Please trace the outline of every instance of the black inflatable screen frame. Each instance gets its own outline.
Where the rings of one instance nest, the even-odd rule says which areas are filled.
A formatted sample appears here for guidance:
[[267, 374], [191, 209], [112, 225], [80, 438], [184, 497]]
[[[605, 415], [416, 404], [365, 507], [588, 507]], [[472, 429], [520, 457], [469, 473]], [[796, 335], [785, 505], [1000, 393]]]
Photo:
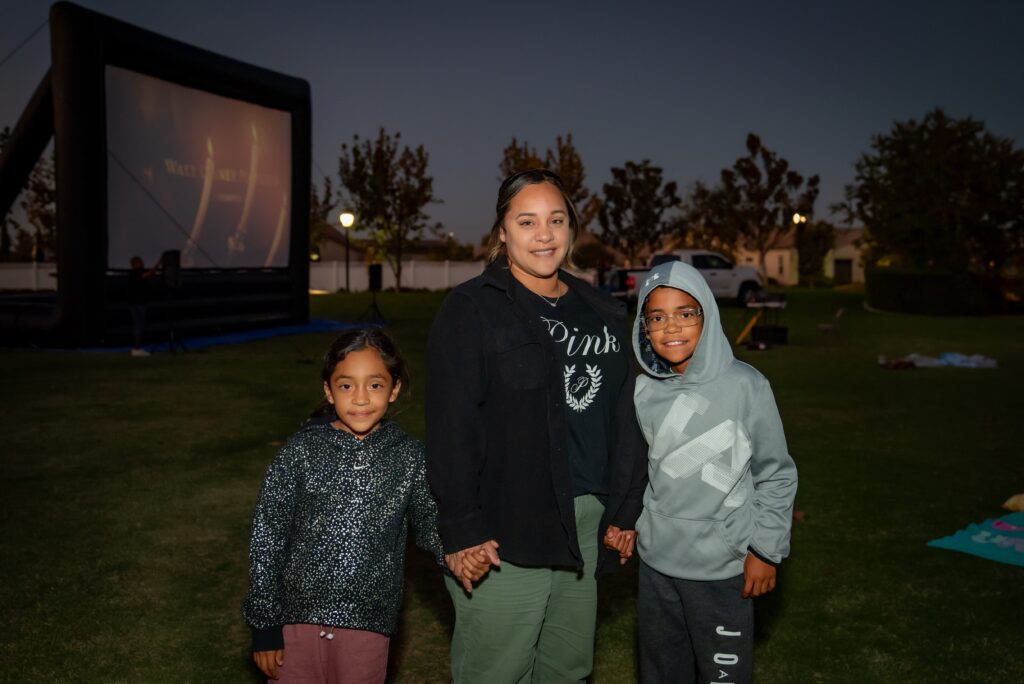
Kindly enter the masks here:
[[[105, 69], [108, 64], [195, 89], [284, 111], [291, 115], [291, 141], [290, 242], [287, 269], [208, 269], [194, 275], [192, 292], [208, 297], [212, 306], [198, 306], [196, 301], [169, 316], [185, 329], [207, 331], [222, 328], [308, 322], [308, 221], [311, 153], [311, 108], [308, 82], [209, 52], [66, 2], [53, 4], [50, 12], [52, 67], [33, 99], [36, 110], [45, 110], [47, 95], [51, 99], [57, 186], [57, 255], [58, 281], [56, 302], [44, 316], [20, 306], [20, 315], [0, 304], [6, 337], [14, 336], [41, 344], [79, 345], [102, 344], [126, 337], [126, 316], [110, 312], [115, 303], [107, 272], [107, 170]], [[27, 109], [12, 137], [12, 152], [19, 128], [31, 131], [36, 142], [50, 112], [36, 113], [34, 121], [26, 121]], [[232, 297], [249, 292], [247, 306], [232, 308]], [[253, 291], [267, 294], [264, 302], [253, 301]], [[38, 144], [22, 145], [22, 149], [38, 149]]]

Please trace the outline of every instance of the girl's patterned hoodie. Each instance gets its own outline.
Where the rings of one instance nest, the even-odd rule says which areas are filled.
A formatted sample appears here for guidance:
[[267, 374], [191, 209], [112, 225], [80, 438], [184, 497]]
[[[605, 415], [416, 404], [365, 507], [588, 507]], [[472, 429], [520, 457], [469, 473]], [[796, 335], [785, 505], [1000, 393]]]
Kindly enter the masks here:
[[436, 528], [436, 506], [425, 477], [423, 446], [386, 420], [362, 440], [326, 424], [310, 424], [291, 437], [268, 468], [254, 513], [250, 551], [250, 585], [242, 612], [253, 633], [253, 649], [259, 651], [283, 648], [282, 630], [283, 624], [318, 624], [393, 634], [401, 601], [408, 517], [412, 522], [418, 545], [432, 553], [440, 565], [444, 558]]

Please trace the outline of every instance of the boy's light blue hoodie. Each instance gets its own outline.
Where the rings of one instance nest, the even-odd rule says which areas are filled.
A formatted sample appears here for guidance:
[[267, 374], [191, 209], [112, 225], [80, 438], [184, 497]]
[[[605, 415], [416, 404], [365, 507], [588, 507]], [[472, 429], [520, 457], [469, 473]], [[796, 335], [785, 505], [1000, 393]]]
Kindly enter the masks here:
[[[769, 382], [754, 367], [735, 359], [721, 325], [717, 304], [703, 276], [689, 264], [674, 262], [653, 268], [640, 290], [638, 312], [633, 329], [634, 350], [645, 372], [638, 378], [634, 398], [637, 416], [649, 446], [649, 485], [644, 496], [644, 510], [638, 522], [638, 551], [644, 562], [665, 575], [691, 580], [720, 580], [742, 574], [748, 550], [775, 564], [788, 555], [793, 505], [797, 486], [797, 470], [788, 450], [779, 414]], [[699, 302], [704, 312], [703, 331], [684, 374], [676, 374], [654, 352], [643, 328], [643, 305], [652, 290], [663, 285], [685, 291]]]

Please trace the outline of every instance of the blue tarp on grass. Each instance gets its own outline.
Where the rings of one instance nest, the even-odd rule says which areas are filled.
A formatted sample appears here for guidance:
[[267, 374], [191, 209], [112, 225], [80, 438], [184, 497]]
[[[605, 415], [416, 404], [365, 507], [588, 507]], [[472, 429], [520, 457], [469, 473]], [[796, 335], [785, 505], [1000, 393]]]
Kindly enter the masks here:
[[960, 530], [950, 536], [928, 542], [927, 546], [957, 551], [1004, 563], [1020, 566], [1024, 566], [1024, 512], [1015, 512], [999, 518], [987, 520], [979, 524], [970, 524], [966, 529]]
[[[191, 337], [178, 340], [186, 350], [194, 350], [212, 346], [232, 344], [237, 344], [287, 335], [329, 332], [339, 331], [365, 324], [358, 324], [326, 319], [313, 319], [308, 324], [283, 326], [270, 328], [240, 331], [219, 335], [200, 337]], [[82, 349], [88, 352], [130, 352], [131, 346]], [[167, 341], [151, 344], [144, 347], [147, 351], [154, 352], [167, 351], [169, 346]]]

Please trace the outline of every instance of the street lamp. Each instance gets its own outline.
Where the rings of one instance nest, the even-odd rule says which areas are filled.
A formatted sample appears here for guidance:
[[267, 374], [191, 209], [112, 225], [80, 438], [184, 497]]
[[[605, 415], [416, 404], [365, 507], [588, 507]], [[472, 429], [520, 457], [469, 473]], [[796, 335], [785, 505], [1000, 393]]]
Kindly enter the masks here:
[[792, 220], [794, 224], [806, 223], [808, 217], [799, 213], [794, 213]]
[[343, 233], [345, 237], [345, 262], [346, 266], [345, 271], [346, 292], [350, 292], [350, 270], [349, 247], [349, 231], [355, 222], [355, 214], [347, 210], [340, 213], [339, 221], [343, 229]]

